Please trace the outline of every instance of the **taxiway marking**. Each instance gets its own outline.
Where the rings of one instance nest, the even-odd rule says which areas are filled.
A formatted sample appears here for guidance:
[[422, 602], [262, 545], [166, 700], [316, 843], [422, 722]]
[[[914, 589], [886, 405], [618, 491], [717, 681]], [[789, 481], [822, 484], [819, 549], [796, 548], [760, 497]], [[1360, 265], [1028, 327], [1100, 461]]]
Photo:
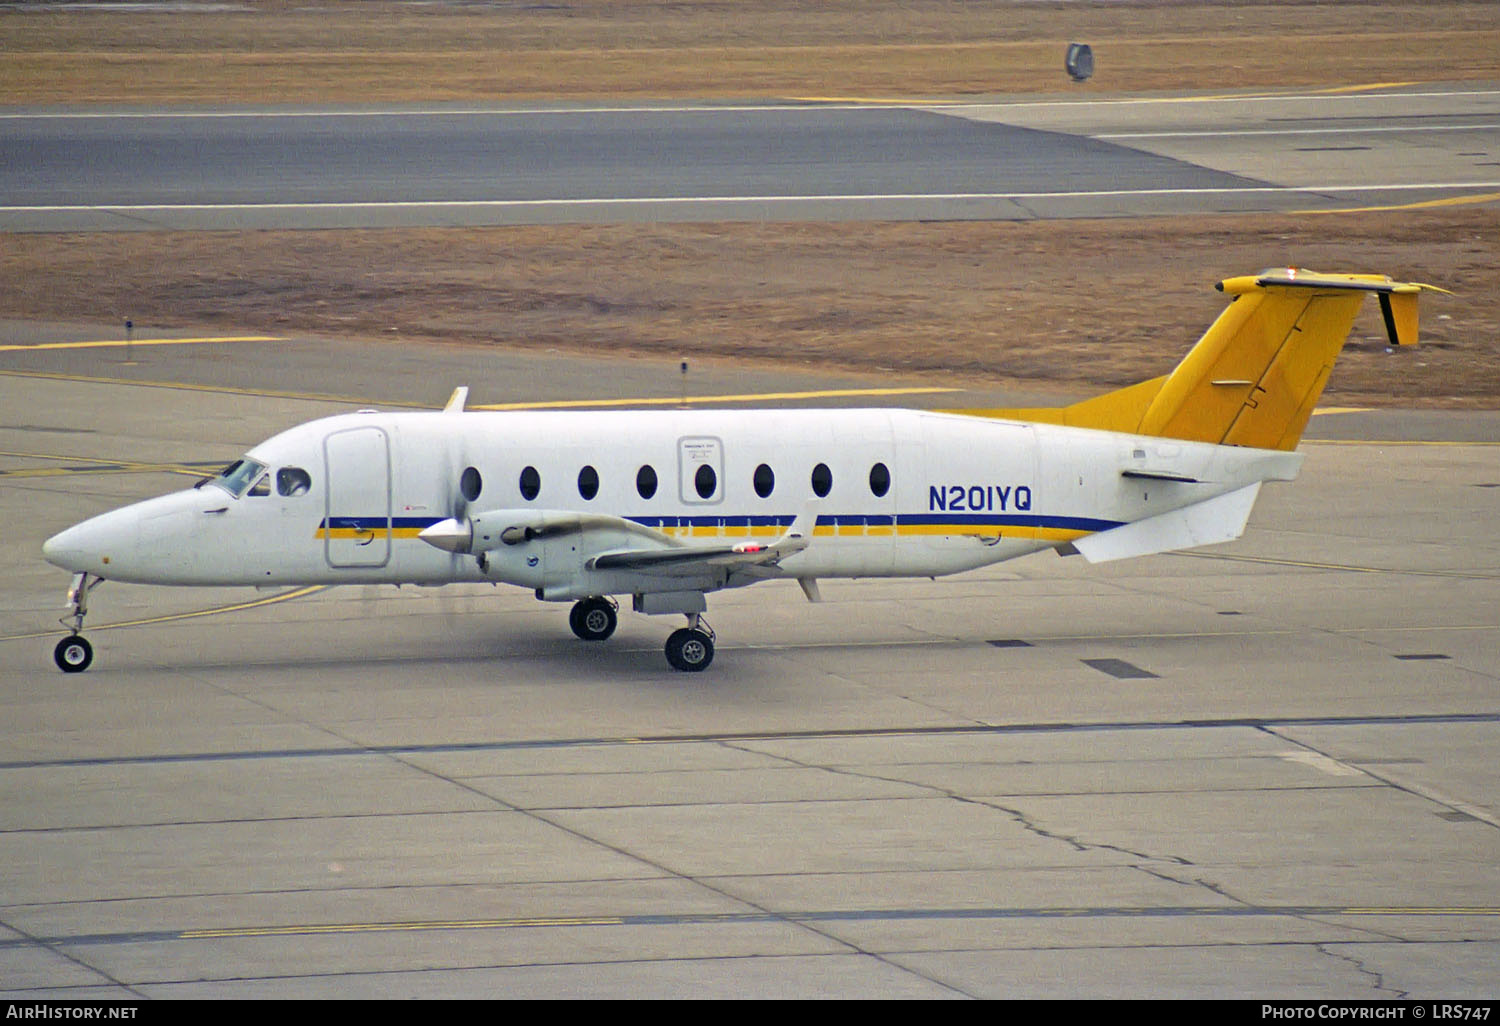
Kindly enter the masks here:
[[1361, 566], [1225, 553], [1181, 550], [1171, 554], [1194, 558], [1219, 560], [1299, 568], [1357, 573], [1423, 576], [1464, 579], [1500, 579], [1500, 573], [1495, 572], [1455, 570], [1430, 570]]
[[473, 199], [443, 200], [387, 200], [261, 203], [121, 204], [0, 205], [0, 213], [109, 213], [134, 215], [188, 213], [442, 210], [467, 209], [478, 210], [591, 209], [652, 206], [702, 208], [715, 205], [742, 206], [773, 204], [864, 204], [872, 202], [961, 201], [1024, 201], [1070, 199], [1124, 199], [1179, 196], [1230, 196], [1443, 191], [1500, 188], [1500, 181], [1432, 182], [1386, 184], [1330, 183], [1294, 186], [1268, 186], [947, 193], [783, 194], [750, 195], [583, 197], [513, 200]]
[[[1408, 81], [1373, 83], [1299, 92], [1265, 91], [1167, 97], [1131, 97], [1103, 99], [968, 102], [952, 99], [912, 99], [853, 97], [793, 97], [799, 102], [858, 106], [870, 105], [904, 104], [921, 108], [993, 108], [1109, 107], [1137, 105], [1166, 105], [1184, 103], [1282, 101], [1338, 99], [1356, 100], [1370, 98], [1365, 94], [1384, 89], [1399, 89], [1423, 85], [1425, 83]], [[1495, 96], [1499, 91], [1491, 90], [1396, 92], [1384, 94], [1379, 99], [1402, 98], [1425, 98], [1459, 96]]]
[[[1026, 722], [999, 724], [957, 724], [895, 728], [882, 727], [668, 734], [649, 736], [588, 736], [391, 744], [351, 744], [339, 747], [256, 749], [47, 758], [0, 761], [0, 770], [308, 759], [611, 748], [616, 746], [730, 744], [763, 741], [1002, 736], [1049, 734], [1091, 734], [1167, 730], [1258, 730], [1273, 734], [1290, 745], [1298, 742], [1277, 732], [1287, 727], [1345, 727], [1468, 724], [1500, 725], [1500, 713], [1425, 713], [1421, 714], [1289, 717], [1228, 717], [1214, 719]], [[1136, 635], [1123, 637], [1155, 637], [1161, 635]], [[1267, 634], [1283, 634], [1291, 631], [1271, 631]]]
[[1466, 131], [1494, 131], [1500, 128], [1500, 123], [1481, 124], [1372, 126], [1286, 129], [1185, 130], [1095, 134], [1093, 138], [1110, 141], [1154, 139], [1217, 138], [1265, 136], [1317, 136]]
[[1370, 83], [1296, 92], [1261, 91], [1168, 97], [1139, 97], [1051, 100], [967, 100], [951, 98], [897, 98], [794, 96], [778, 101], [750, 104], [666, 104], [516, 107], [426, 107], [414, 108], [283, 110], [91, 111], [54, 112], [26, 111], [0, 113], [0, 120], [165, 120], [470, 117], [690, 113], [721, 114], [780, 112], [826, 111], [831, 107], [856, 109], [868, 106], [909, 106], [920, 109], [963, 108], [1110, 107], [1137, 105], [1157, 106], [1182, 103], [1320, 100], [1361, 100], [1377, 90], [1410, 90], [1382, 94], [1379, 99], [1490, 97], [1500, 93], [1492, 89], [1450, 90], [1421, 89], [1422, 81]]
[[126, 473], [159, 472], [203, 477], [210, 469], [222, 465], [222, 461], [207, 461], [200, 463], [174, 462], [142, 462], [125, 459], [114, 460], [88, 457], [24, 452], [0, 451], [0, 457], [6, 457], [72, 464], [62, 467], [27, 468], [12, 470], [0, 469], [0, 478], [26, 478], [55, 476], [85, 473]]
[[6, 376], [86, 383], [192, 391], [247, 396], [372, 406], [376, 405], [407, 409], [439, 409], [440, 405], [408, 401], [363, 399], [355, 397], [318, 393], [309, 393], [168, 381], [159, 381], [38, 371], [0, 370], [0, 376]]
[[1331, 209], [1311, 209], [1288, 211], [1292, 214], [1334, 214], [1376, 212], [1410, 210], [1467, 205], [1480, 205], [1500, 201], [1500, 191], [1463, 196], [1453, 197], [1393, 205], [1356, 207]]
[[327, 924], [184, 930], [167, 939], [197, 939], [473, 929], [528, 929], [552, 927], [735, 923], [865, 921], [925, 919], [1012, 919], [1153, 917], [1361, 915], [1484, 916], [1500, 915], [1500, 908], [1484, 906], [1466, 907], [1252, 906], [1212, 905], [1208, 906], [1123, 906], [1006, 908], [852, 909], [827, 911], [668, 913], [583, 917], [548, 917]]
[[[311, 595], [327, 589], [326, 584], [300, 588], [268, 597], [216, 607], [135, 620], [93, 625], [89, 627], [90, 632], [165, 623], [257, 608], [279, 603]], [[56, 635], [59, 631], [55, 629], [46, 631], [0, 637], [0, 642], [36, 639]]]
[[726, 395], [564, 400], [472, 405], [471, 410], [493, 411], [636, 406], [668, 406], [723, 402], [734, 403], [776, 400], [845, 397], [872, 397], [959, 392], [961, 387], [924, 387], [839, 389]]
[[[697, 395], [531, 401], [527, 402], [469, 405], [470, 411], [508, 411], [565, 408], [644, 406], [673, 406], [698, 404], [843, 397], [873, 397], [962, 392], [962, 387], [911, 386], [893, 388], [840, 389], [702, 396]], [[199, 384], [173, 381], [158, 381], [37, 371], [0, 370], [0, 376], [28, 377], [54, 380], [169, 389], [391, 408], [440, 410], [441, 402], [430, 403], [326, 394]]]
[[639, 926], [782, 923], [823, 923], [931, 920], [1017, 920], [1093, 918], [1150, 918], [1364, 916], [1482, 917], [1500, 916], [1500, 908], [1488, 906], [1219, 905], [980, 907], [807, 909], [782, 911], [670, 912], [564, 917], [525, 917], [497, 919], [448, 919], [183, 929], [171, 929], [0, 940], [0, 949], [22, 948], [39, 942], [48, 945], [106, 945], [160, 942], [393, 932]]
[[50, 350], [100, 348], [126, 348], [138, 346], [188, 345], [245, 342], [266, 342], [283, 341], [282, 337], [268, 336], [221, 336], [215, 337], [120, 339], [0, 345], [0, 352], [20, 352], [36, 350]]

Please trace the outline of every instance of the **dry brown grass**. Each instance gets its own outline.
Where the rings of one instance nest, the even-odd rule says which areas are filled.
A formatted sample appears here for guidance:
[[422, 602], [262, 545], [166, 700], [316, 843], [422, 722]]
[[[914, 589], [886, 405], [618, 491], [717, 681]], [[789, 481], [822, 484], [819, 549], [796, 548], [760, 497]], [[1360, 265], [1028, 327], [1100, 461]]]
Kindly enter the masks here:
[[1388, 355], [1373, 304], [1335, 373], [1329, 395], [1343, 401], [1462, 406], [1494, 405], [1500, 395], [1500, 296], [1494, 287], [1495, 239], [1500, 236], [1500, 210], [1491, 207], [1353, 215], [1193, 218], [1014, 223], [573, 226], [401, 231], [317, 231], [12, 236], [0, 256], [0, 316], [88, 318], [389, 338], [389, 332], [458, 343], [761, 359], [1041, 384], [1079, 392], [1143, 379], [1167, 371], [1223, 306], [1213, 279], [1288, 264], [1324, 270], [1378, 271], [1439, 284], [1459, 294], [1425, 300], [1423, 348]]
[[1061, 65], [1065, 43], [1078, 38], [1095, 47], [1098, 73], [1076, 91], [1303, 86], [1401, 80], [1494, 78], [1500, 46], [1500, 16], [1492, 0], [1281, 2], [1139, 0], [1133, 3], [967, 3], [948, 0], [722, 0], [716, 3], [645, 0], [575, 0], [566, 4], [481, 7], [376, 3], [256, 3], [246, 13], [109, 13], [56, 10], [0, 11], [0, 103], [264, 102], [486, 100], [526, 98], [836, 96], [896, 96], [1069, 90]]

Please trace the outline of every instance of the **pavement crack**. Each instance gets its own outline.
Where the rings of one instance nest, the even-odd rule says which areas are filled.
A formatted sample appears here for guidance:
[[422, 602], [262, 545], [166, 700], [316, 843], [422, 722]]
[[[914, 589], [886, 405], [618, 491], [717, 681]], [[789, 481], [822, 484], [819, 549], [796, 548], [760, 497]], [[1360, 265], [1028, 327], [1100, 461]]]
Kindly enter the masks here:
[[1320, 943], [1313, 946], [1319, 953], [1352, 966], [1358, 973], [1371, 981], [1371, 987], [1381, 999], [1405, 1000], [1410, 996], [1408, 991], [1386, 986], [1383, 973], [1367, 966], [1363, 960], [1356, 957], [1352, 954], [1333, 950], [1329, 944]]
[[1106, 851], [1149, 862], [1164, 862], [1177, 865], [1192, 865], [1191, 861], [1181, 856], [1153, 854], [1103, 842], [1088, 841], [1044, 828], [1023, 810], [1005, 805], [997, 801], [961, 794], [951, 789], [914, 780], [898, 774], [862, 771], [851, 768], [796, 759], [786, 755], [769, 753], [757, 748], [735, 744], [727, 746], [778, 759], [801, 768], [815, 769], [859, 779], [899, 785], [927, 792], [934, 797], [990, 809], [1005, 814], [1027, 831], [1040, 838], [1065, 844], [1077, 851]]
[[1151, 862], [1164, 862], [1177, 865], [1192, 865], [1189, 860], [1181, 856], [1155, 854], [1133, 850], [1119, 845], [1086, 840], [1044, 828], [1022, 810], [993, 802], [954, 795], [958, 800], [986, 806], [1004, 813], [1013, 819], [1027, 831], [1042, 838], [1067, 844], [1077, 851], [1098, 851], [1113, 852], [1135, 859]]

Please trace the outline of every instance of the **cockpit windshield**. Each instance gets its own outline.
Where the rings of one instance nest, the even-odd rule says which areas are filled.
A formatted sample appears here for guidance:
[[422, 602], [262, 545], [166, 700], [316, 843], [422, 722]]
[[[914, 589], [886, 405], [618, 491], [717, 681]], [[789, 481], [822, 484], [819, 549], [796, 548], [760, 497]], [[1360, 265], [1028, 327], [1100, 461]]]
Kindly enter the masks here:
[[236, 498], [241, 497], [266, 469], [266, 465], [247, 458], [238, 460], [223, 469], [218, 475], [207, 482], [219, 486]]

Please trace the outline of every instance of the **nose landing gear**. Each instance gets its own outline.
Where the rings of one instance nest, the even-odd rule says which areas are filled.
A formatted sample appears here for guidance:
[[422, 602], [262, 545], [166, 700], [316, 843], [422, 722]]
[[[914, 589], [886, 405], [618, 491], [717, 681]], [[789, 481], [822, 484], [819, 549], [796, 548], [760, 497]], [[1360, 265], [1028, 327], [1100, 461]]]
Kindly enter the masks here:
[[67, 598], [70, 614], [59, 621], [70, 630], [70, 635], [62, 639], [54, 649], [54, 661], [63, 672], [78, 673], [87, 669], [93, 660], [93, 646], [80, 634], [87, 611], [87, 595], [102, 582], [104, 578], [92, 577], [86, 573], [77, 573], [70, 587]]
[[72, 635], [61, 640], [54, 650], [54, 659], [60, 669], [68, 673], [78, 673], [86, 670], [92, 661], [93, 653], [91, 644], [80, 635]]

